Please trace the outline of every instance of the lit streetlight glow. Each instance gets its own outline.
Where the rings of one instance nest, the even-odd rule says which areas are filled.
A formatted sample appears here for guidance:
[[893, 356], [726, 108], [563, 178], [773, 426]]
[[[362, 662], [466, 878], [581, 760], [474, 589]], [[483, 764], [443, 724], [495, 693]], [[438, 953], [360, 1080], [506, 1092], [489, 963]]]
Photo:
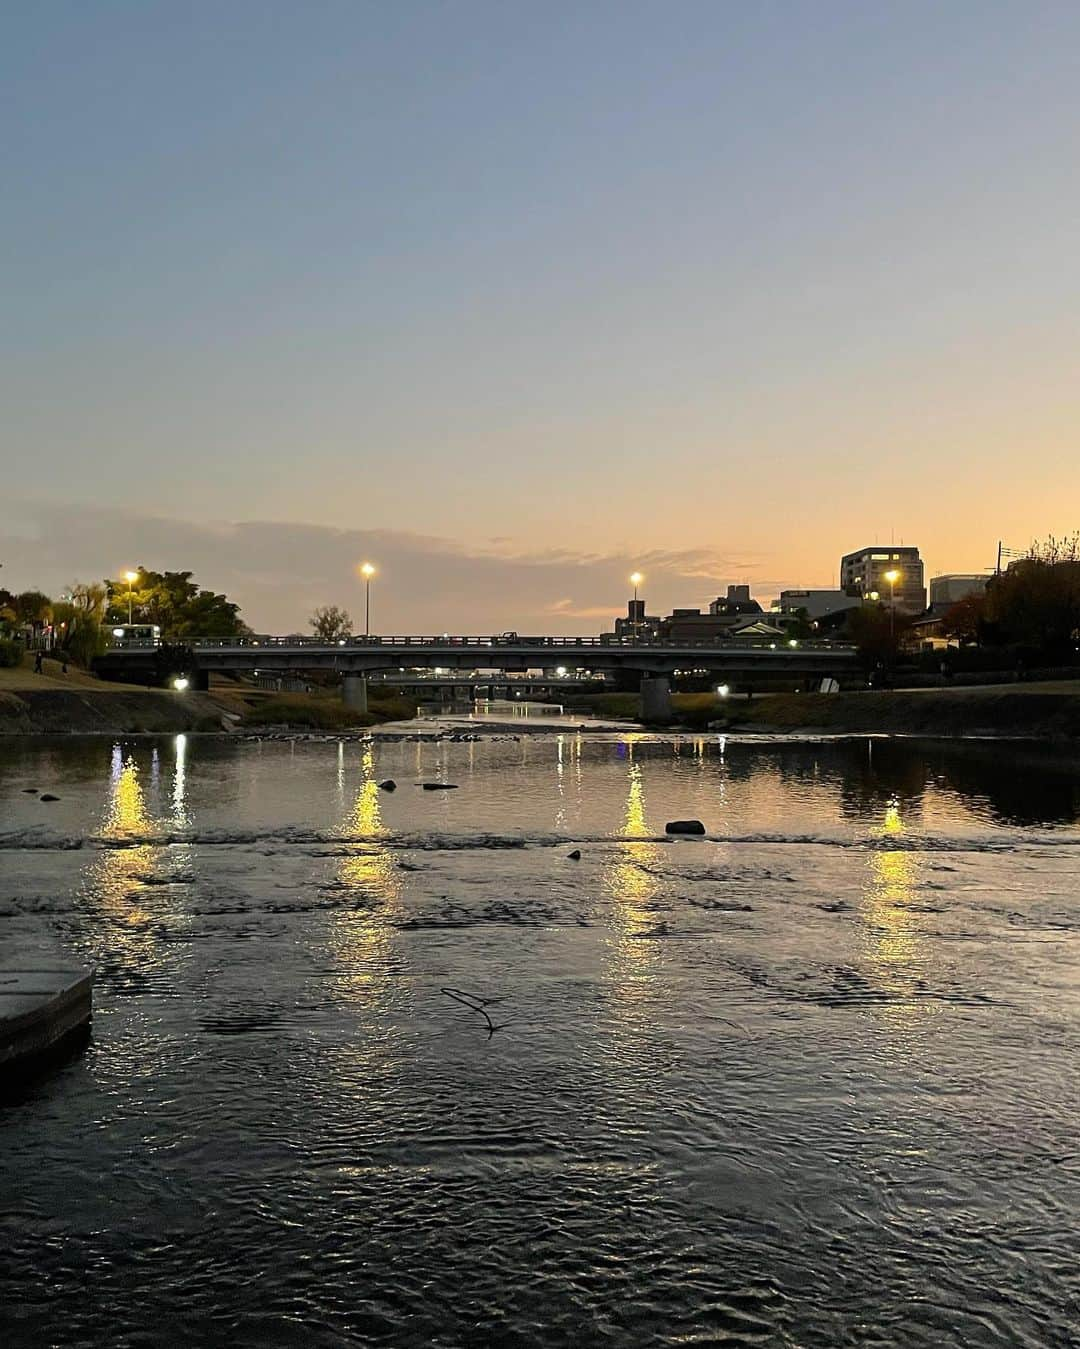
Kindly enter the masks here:
[[140, 574], [136, 571], [129, 570], [124, 573], [124, 577], [128, 584], [128, 621], [129, 627], [132, 623], [132, 596], [134, 583], [138, 578]]
[[366, 560], [360, 567], [359, 571], [365, 582], [365, 637], [370, 636], [370, 612], [371, 590], [371, 579], [376, 573], [376, 567]]

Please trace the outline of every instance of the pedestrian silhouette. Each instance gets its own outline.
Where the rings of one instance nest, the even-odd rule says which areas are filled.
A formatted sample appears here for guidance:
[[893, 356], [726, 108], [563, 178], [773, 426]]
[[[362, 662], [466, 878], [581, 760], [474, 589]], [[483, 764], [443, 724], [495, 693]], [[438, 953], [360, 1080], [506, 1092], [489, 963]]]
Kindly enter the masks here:
[[34, 672], [38, 674], [43, 674], [43, 653], [40, 649], [35, 652], [34, 668]]

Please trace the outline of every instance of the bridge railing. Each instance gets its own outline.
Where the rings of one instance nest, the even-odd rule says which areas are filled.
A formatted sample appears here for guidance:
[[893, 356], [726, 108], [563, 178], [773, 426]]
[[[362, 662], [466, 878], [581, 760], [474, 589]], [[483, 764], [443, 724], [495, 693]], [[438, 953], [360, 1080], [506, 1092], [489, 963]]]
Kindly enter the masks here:
[[[182, 644], [197, 650], [310, 649], [328, 653], [335, 650], [371, 650], [420, 648], [533, 651], [547, 650], [556, 651], [635, 649], [658, 651], [682, 651], [801, 650], [851, 652], [857, 649], [851, 644], [810, 639], [760, 638], [746, 639], [719, 637], [674, 641], [651, 637], [547, 637], [460, 636], [444, 634], [348, 637], [332, 641], [305, 635], [232, 637], [228, 638], [188, 638]], [[163, 643], [158, 641], [140, 639], [115, 641], [112, 650], [151, 650]]]

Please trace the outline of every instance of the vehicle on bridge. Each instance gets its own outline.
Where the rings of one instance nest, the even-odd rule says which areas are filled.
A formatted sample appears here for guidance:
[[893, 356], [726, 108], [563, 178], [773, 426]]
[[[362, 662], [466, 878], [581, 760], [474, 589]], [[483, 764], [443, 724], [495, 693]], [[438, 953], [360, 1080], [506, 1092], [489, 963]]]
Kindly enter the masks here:
[[117, 624], [110, 629], [110, 644], [115, 647], [155, 647], [161, 644], [161, 629], [159, 625], [143, 624]]

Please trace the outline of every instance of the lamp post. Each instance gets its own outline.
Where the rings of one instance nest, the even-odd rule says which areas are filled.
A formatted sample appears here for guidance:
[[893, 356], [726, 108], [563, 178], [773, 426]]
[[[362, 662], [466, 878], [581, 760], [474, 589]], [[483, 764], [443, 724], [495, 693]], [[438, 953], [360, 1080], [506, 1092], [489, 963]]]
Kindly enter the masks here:
[[633, 587], [634, 613], [634, 638], [637, 639], [639, 635], [639, 624], [637, 611], [638, 593], [638, 588], [644, 578], [640, 572], [636, 571], [630, 575], [629, 579]]
[[133, 584], [138, 578], [139, 573], [130, 570], [125, 573], [125, 578], [128, 584], [128, 625], [131, 626], [133, 619]]
[[377, 569], [368, 562], [364, 562], [360, 569], [361, 574], [365, 580], [365, 637], [370, 637], [370, 614], [371, 580]]
[[884, 579], [890, 583], [890, 640], [895, 643], [895, 587], [897, 582], [900, 578], [901, 573], [896, 569], [891, 569], [884, 574]]

